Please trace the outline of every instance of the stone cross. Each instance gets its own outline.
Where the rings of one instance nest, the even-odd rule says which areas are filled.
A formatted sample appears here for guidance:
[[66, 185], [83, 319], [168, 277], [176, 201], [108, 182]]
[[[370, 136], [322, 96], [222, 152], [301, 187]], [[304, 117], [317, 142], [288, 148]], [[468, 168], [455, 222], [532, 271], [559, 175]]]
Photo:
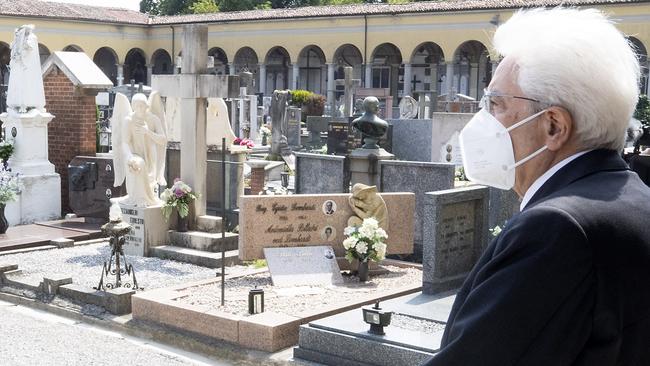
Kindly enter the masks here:
[[207, 183], [206, 185], [207, 167], [206, 121], [207, 98], [226, 98], [237, 95], [239, 84], [238, 76], [211, 75], [207, 73], [208, 26], [193, 24], [184, 26], [183, 31], [182, 63], [181, 74], [173, 75], [152, 75], [152, 89], [160, 92], [161, 96], [181, 98], [180, 106], [181, 116], [183, 122], [181, 132], [181, 160], [180, 164], [181, 180], [190, 185], [194, 191], [201, 194], [195, 203], [195, 215], [204, 215], [206, 211]]
[[336, 85], [344, 85], [344, 117], [348, 117], [352, 116], [353, 109], [354, 95], [357, 88], [361, 86], [361, 79], [352, 79], [353, 68], [347, 65], [344, 69], [345, 78], [336, 80]]

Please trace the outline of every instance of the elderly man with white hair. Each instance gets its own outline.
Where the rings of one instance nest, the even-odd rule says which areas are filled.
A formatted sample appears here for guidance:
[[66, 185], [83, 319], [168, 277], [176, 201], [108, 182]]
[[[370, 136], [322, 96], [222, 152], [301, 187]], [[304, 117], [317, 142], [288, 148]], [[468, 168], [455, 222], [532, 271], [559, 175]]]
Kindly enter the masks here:
[[513, 189], [522, 197], [521, 212], [510, 220], [500, 234], [492, 241], [458, 293], [445, 330], [440, 350], [426, 365], [498, 366], [517, 365], [583, 365], [588, 366], [629, 365], [641, 366], [650, 365], [650, 191], [620, 157], [628, 124], [638, 97], [639, 63], [627, 40], [599, 10], [557, 9], [520, 11], [495, 31], [494, 46], [503, 57], [483, 98], [483, 107], [461, 132], [460, 139], [466, 175], [473, 181], [503, 189]]

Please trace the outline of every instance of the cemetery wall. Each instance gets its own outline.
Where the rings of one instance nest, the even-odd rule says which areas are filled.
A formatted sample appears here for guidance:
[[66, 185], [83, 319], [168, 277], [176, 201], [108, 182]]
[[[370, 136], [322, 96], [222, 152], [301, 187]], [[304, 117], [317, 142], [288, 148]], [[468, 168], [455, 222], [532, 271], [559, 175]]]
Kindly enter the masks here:
[[61, 200], [63, 212], [70, 212], [68, 197], [68, 179], [67, 166], [74, 157], [79, 155], [94, 156], [96, 151], [96, 142], [95, 123], [96, 117], [95, 96], [76, 95], [74, 84], [55, 66], [52, 71], [44, 77], [44, 86], [46, 101], [46, 110], [56, 116], [48, 126], [48, 149], [49, 159], [55, 166], [55, 170], [61, 177]]

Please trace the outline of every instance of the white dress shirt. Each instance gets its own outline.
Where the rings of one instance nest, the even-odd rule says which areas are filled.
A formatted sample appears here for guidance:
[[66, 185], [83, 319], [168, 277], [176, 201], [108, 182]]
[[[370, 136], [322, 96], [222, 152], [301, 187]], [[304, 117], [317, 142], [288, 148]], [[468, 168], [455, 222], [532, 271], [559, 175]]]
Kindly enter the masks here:
[[526, 192], [523, 197], [520, 206], [520, 211], [522, 211], [538, 190], [558, 171], [572, 161], [581, 156], [593, 150], [587, 150], [579, 152], [568, 157], [559, 162], [546, 171], [546, 172], [536, 179]]

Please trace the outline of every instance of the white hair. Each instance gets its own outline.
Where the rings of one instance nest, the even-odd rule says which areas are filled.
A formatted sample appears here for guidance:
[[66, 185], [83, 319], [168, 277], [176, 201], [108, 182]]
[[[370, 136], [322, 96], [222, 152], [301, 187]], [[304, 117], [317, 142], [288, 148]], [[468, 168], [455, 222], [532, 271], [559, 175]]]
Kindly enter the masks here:
[[602, 148], [622, 150], [627, 127], [638, 100], [640, 68], [636, 55], [627, 39], [601, 11], [594, 9], [579, 10], [574, 8], [520, 10], [512, 18], [498, 28], [494, 37], [494, 47], [500, 55], [513, 59], [518, 68], [518, 85], [526, 96], [537, 99], [548, 105], [565, 107], [572, 115], [577, 141], [583, 149]]

